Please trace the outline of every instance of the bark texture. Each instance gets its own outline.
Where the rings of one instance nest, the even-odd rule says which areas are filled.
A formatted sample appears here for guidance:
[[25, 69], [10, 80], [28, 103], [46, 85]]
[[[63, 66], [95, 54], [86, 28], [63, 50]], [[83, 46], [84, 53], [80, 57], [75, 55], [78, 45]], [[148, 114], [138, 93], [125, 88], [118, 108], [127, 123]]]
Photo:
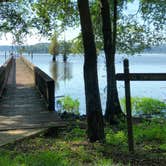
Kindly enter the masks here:
[[106, 60], [107, 81], [107, 97], [106, 106], [105, 119], [111, 123], [113, 123], [115, 118], [115, 114], [117, 116], [122, 115], [122, 112], [118, 96], [117, 85], [115, 75], [116, 74], [115, 69], [115, 58], [116, 44], [116, 40], [117, 14], [117, 2], [118, 1], [114, 0], [114, 12], [113, 21], [111, 20], [110, 15], [110, 9], [108, 0], [100, 0], [101, 2], [101, 7], [102, 23], [102, 27], [104, 42], [104, 48]]
[[104, 139], [104, 129], [102, 112], [99, 91], [98, 83], [97, 68], [97, 57], [96, 48], [94, 40], [94, 37], [90, 15], [89, 6], [88, 0], [78, 0], [78, 5], [80, 17], [83, 40], [84, 52], [85, 53], [84, 58], [84, 78], [85, 88], [86, 106], [87, 120], [88, 124], [88, 128], [87, 132], [89, 140], [92, 142], [99, 140], [99, 141], [103, 141]]

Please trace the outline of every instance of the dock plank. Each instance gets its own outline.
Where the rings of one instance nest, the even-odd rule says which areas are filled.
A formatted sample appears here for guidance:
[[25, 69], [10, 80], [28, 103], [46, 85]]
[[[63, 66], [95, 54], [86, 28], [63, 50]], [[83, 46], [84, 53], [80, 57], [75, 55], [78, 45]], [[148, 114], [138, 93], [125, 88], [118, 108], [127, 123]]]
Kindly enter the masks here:
[[[17, 59], [10, 72], [5, 92], [0, 100], [0, 140], [1, 144], [0, 145], [10, 141], [5, 140], [17, 140], [30, 135], [42, 131], [40, 130], [45, 130], [50, 127], [63, 127], [67, 124], [61, 120], [58, 116], [56, 112], [52, 112], [48, 111], [47, 106], [45, 100], [41, 95], [35, 87], [34, 82], [34, 78], [32, 73], [24, 63], [21, 59]], [[22, 130], [22, 134], [18, 133]], [[8, 139], [4, 139], [7, 135]]]

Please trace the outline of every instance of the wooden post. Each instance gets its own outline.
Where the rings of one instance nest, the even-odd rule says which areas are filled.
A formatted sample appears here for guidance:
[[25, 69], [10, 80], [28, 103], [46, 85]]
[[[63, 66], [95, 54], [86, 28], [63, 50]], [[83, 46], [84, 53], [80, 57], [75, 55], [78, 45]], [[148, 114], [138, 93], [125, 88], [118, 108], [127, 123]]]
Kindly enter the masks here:
[[130, 87], [129, 69], [129, 64], [128, 59], [125, 59], [124, 62], [124, 66], [125, 82], [125, 93], [126, 105], [127, 121], [128, 137], [128, 142], [129, 152], [134, 153], [134, 147], [133, 132], [132, 121], [131, 106], [131, 102]]
[[55, 100], [54, 93], [55, 89], [54, 80], [47, 82], [47, 86], [48, 90], [47, 88], [48, 97], [47, 95], [48, 99], [47, 98], [48, 101], [48, 107], [49, 111], [54, 111], [55, 109]]

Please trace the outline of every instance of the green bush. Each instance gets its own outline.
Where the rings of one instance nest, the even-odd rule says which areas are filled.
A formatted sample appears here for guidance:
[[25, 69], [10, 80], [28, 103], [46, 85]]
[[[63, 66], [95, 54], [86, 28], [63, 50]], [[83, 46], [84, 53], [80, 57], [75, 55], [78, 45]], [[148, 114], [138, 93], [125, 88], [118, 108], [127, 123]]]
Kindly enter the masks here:
[[74, 99], [76, 100], [72, 99], [70, 96], [66, 96], [62, 98], [57, 101], [57, 103], [60, 107], [60, 109], [58, 111], [62, 113], [63, 112], [65, 111], [70, 113], [79, 114], [79, 107], [80, 103], [79, 103], [78, 99]]
[[111, 129], [107, 130], [106, 131], [106, 142], [112, 145], [114, 145], [119, 146], [117, 145], [122, 146], [127, 146], [127, 137], [124, 131], [119, 131], [115, 132]]
[[81, 140], [85, 138], [86, 134], [85, 130], [83, 129], [78, 128], [80, 127], [76, 127], [69, 132], [68, 133], [65, 138], [65, 140]]
[[[150, 98], [146, 97], [141, 98], [137, 97], [132, 97], [131, 100], [132, 110], [133, 114], [151, 114], [149, 115], [156, 114], [161, 114], [163, 109], [165, 109], [166, 107], [166, 103], [157, 99]], [[123, 108], [123, 109], [126, 113], [125, 104], [125, 98], [121, 99], [121, 104]]]
[[161, 143], [166, 143], [166, 130], [165, 123], [161, 123], [156, 121], [151, 121], [153, 122], [145, 122], [141, 124], [134, 126], [134, 137], [137, 143], [141, 143], [143, 141], [152, 142], [150, 141], [155, 141]]

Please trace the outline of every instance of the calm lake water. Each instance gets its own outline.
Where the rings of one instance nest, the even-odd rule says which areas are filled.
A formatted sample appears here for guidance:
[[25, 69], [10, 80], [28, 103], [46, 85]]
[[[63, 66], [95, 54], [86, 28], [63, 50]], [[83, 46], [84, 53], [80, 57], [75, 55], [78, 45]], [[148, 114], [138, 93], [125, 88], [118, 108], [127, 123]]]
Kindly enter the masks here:
[[[85, 115], [85, 98], [84, 91], [83, 70], [83, 64], [84, 58], [80, 55], [69, 55], [67, 63], [63, 63], [61, 56], [58, 56], [56, 62], [52, 62], [52, 56], [48, 54], [34, 54], [33, 59], [29, 56], [25, 54], [25, 57], [37, 66], [43, 70], [55, 80], [55, 96], [57, 101], [59, 96], [70, 96], [74, 99], [78, 99], [80, 102], [80, 113]], [[143, 55], [132, 56], [116, 55], [116, 73], [123, 72], [123, 59], [127, 57], [130, 63], [130, 71], [133, 72], [157, 72], [166, 73], [166, 54], [141, 54]], [[166, 82], [162, 81], [155, 82], [151, 81], [151, 82], [146, 81], [142, 82], [137, 82], [135, 81], [131, 83], [131, 92], [132, 96], [146, 97], [150, 97], [160, 99], [164, 101], [166, 100]], [[102, 106], [103, 110], [105, 109], [106, 95], [106, 79], [105, 64], [105, 60], [104, 55], [101, 54], [98, 58], [98, 67], [99, 83], [101, 98]], [[119, 97], [122, 98], [124, 97], [124, 86], [123, 82], [118, 82], [118, 87]], [[0, 56], [0, 64], [2, 64], [5, 60], [4, 56]]]

